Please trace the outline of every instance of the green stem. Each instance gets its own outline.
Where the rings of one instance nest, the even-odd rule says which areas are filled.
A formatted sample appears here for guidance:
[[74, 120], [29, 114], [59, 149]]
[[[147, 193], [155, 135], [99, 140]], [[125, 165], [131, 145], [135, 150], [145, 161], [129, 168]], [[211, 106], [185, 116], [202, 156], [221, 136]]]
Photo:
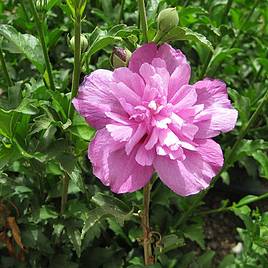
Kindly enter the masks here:
[[141, 28], [142, 29], [145, 43], [148, 43], [148, 27], [147, 23], [146, 12], [144, 0], [138, 0], [138, 4], [140, 20]]
[[22, 0], [21, 3], [22, 9], [25, 15], [27, 22], [31, 21], [29, 20], [29, 16], [28, 15], [24, 4]]
[[233, 0], [228, 0], [227, 5], [226, 3], [225, 8], [221, 19], [221, 23], [222, 25], [225, 21], [227, 17], [233, 2]]
[[46, 65], [46, 69], [48, 74], [49, 84], [51, 90], [56, 91], [55, 86], [53, 78], [51, 64], [49, 58], [48, 51], [45, 40], [45, 37], [43, 25], [40, 19], [35, 6], [33, 0], [29, 0], [30, 8], [32, 12], [38, 33], [40, 41], [42, 48], [43, 53]]
[[155, 264], [154, 263], [154, 258], [152, 254], [151, 240], [150, 235], [149, 213], [150, 201], [150, 196], [151, 186], [150, 182], [144, 187], [143, 192], [144, 199], [143, 197], [143, 203], [144, 209], [142, 215], [143, 238], [144, 257], [144, 261], [145, 265]]
[[202, 79], [203, 79], [203, 78], [207, 73], [208, 67], [213, 55], [213, 52], [211, 51], [209, 51], [209, 55], [208, 53], [206, 60], [204, 64], [200, 75], [199, 80]]
[[125, 0], [121, 0], [121, 3], [119, 16], [118, 23], [121, 23], [122, 19], [123, 21], [124, 10]]
[[81, 18], [79, 10], [77, 7], [76, 14], [74, 21], [74, 35], [75, 39], [74, 48], [74, 69], [73, 71], [72, 82], [71, 97], [68, 110], [68, 118], [72, 119], [74, 113], [74, 109], [71, 102], [72, 100], [77, 94], [79, 86], [81, 67], [81, 47], [80, 43], [81, 29]]
[[63, 214], [64, 213], [67, 201], [68, 194], [69, 180], [69, 176], [65, 173], [63, 177], [62, 178], [62, 187], [61, 204], [61, 214]]
[[234, 208], [239, 208], [243, 206], [248, 205], [252, 203], [254, 203], [261, 200], [268, 198], [268, 193], [265, 193], [265, 194], [258, 196], [255, 197], [250, 199], [251, 200], [245, 200], [247, 201], [238, 204], [234, 204], [233, 206], [219, 208], [210, 210], [204, 211], [197, 213], [197, 215], [207, 215], [217, 213], [225, 212], [230, 210]]
[[0, 48], [0, 60], [1, 64], [5, 79], [9, 87], [14, 85], [14, 84], [11, 79], [8, 72], [6, 65], [4, 56], [2, 51]]

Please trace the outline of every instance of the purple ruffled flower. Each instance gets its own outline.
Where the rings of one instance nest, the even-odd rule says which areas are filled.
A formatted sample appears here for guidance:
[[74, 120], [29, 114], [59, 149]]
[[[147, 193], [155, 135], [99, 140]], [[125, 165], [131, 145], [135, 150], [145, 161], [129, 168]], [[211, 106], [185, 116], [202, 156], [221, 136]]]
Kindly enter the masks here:
[[185, 56], [180, 50], [176, 50], [166, 43], [158, 48], [156, 44], [150, 43], [142, 46], [134, 52], [127, 67], [119, 68], [113, 71], [103, 70], [96, 70], [86, 77], [79, 89], [79, 94], [73, 101], [75, 108], [87, 121], [90, 125], [97, 129], [97, 134], [89, 146], [88, 156], [92, 163], [94, 174], [101, 180], [103, 184], [110, 187], [113, 192], [120, 193], [133, 192], [145, 186], [155, 170], [163, 183], [179, 195], [185, 196], [197, 193], [207, 187], [212, 179], [220, 170], [223, 164], [223, 155], [220, 147], [212, 138], [223, 132], [228, 132], [234, 128], [237, 118], [237, 112], [232, 106], [228, 97], [225, 83], [219, 80], [205, 79], [189, 86], [191, 70]]

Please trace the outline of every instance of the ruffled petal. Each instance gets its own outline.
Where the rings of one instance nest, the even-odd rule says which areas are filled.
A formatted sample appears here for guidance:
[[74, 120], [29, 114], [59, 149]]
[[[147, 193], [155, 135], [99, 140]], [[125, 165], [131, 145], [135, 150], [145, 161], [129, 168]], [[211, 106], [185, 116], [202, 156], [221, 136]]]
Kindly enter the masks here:
[[113, 83], [112, 78], [112, 72], [107, 70], [100, 69], [91, 73], [90, 75], [86, 76], [82, 84], [80, 85], [78, 94], [76, 98], [74, 98], [72, 102], [75, 108], [86, 120], [91, 126], [97, 129], [103, 128], [106, 124], [110, 122], [110, 118], [107, 117], [105, 113], [108, 112], [113, 112], [121, 114], [124, 113], [118, 104], [118, 100], [113, 96], [111, 84]]
[[185, 56], [180, 50], [176, 50], [169, 45], [170, 44], [164, 43], [166, 44], [161, 45], [158, 50], [156, 56], [156, 58], [160, 58], [165, 61], [167, 70], [168, 70], [171, 75], [175, 70], [178, 67], [182, 65], [187, 64], [189, 67], [190, 68], [189, 64], [188, 64]]
[[126, 153], [124, 147], [124, 143], [117, 142], [112, 139], [109, 133], [106, 129], [102, 129], [97, 132], [96, 136], [89, 146], [88, 156], [92, 163], [93, 167], [93, 171], [94, 175], [100, 179], [104, 185], [109, 186], [113, 192], [118, 193], [134, 192], [140, 189], [146, 185], [152, 176], [153, 170], [152, 166], [142, 166], [137, 163], [135, 159], [137, 152], [137, 148], [132, 151], [128, 156]]
[[157, 45], [154, 43], [148, 43], [150, 44], [146, 44], [140, 47], [134, 51], [130, 59], [128, 68], [133, 72], [138, 73], [142, 64], [147, 63], [151, 64], [157, 52]]
[[143, 79], [136, 73], [132, 72], [129, 68], [125, 67], [121, 67], [123, 68], [118, 68], [114, 70], [113, 75], [115, 82], [122, 82], [130, 89], [135, 92], [138, 96], [142, 97], [145, 85]]
[[197, 104], [203, 104], [204, 108], [202, 112], [195, 118], [195, 124], [199, 127], [199, 131], [196, 135], [196, 138], [202, 138], [200, 139], [210, 138], [218, 135], [222, 132], [228, 132], [234, 128], [237, 120], [238, 114], [237, 110], [232, 107], [230, 100], [229, 101], [225, 83], [219, 80], [205, 79], [194, 84], [193, 86], [195, 87], [197, 95]]
[[185, 196], [195, 194], [208, 187], [211, 180], [219, 171], [223, 164], [223, 157], [222, 152], [220, 147], [217, 143], [209, 139], [204, 141], [200, 141], [199, 147], [196, 152], [187, 151], [185, 160], [183, 161], [172, 160], [166, 156], [157, 156], [153, 163], [154, 167], [163, 183], [176, 193], [180, 195]]

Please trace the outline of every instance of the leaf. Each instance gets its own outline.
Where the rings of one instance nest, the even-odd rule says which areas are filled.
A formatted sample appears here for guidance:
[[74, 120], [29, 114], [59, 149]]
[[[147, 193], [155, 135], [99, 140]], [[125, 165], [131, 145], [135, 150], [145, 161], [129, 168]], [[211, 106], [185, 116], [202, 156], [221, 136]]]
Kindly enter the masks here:
[[263, 177], [267, 179], [268, 179], [268, 157], [266, 153], [262, 151], [258, 150], [254, 152], [253, 152], [252, 156], [255, 160], [259, 162], [260, 166], [260, 173], [261, 177]]
[[239, 200], [239, 202], [234, 206], [239, 207], [246, 205], [249, 201], [250, 203], [256, 201], [254, 200], [258, 199], [258, 196], [252, 195], [248, 195]]
[[112, 36], [104, 36], [106, 37], [102, 37], [95, 41], [90, 47], [86, 53], [86, 57], [89, 58], [94, 54], [100, 50], [108, 46], [109, 45], [113, 44], [119, 41], [121, 41], [121, 38]]
[[85, 120], [85, 119], [77, 114], [75, 114], [70, 130], [72, 134], [81, 138], [87, 141], [90, 141], [96, 132], [95, 129], [91, 128]]
[[219, 66], [221, 62], [226, 61], [226, 62], [230, 59], [232, 59], [234, 53], [235, 54], [242, 50], [238, 48], [225, 49], [221, 48], [217, 48], [214, 52], [211, 60], [208, 67], [209, 71], [212, 71]]
[[10, 149], [4, 146], [0, 145], [0, 169], [1, 169], [10, 162], [12, 161], [13, 162], [19, 158], [20, 157], [20, 153], [19, 152], [16, 148], [15, 146], [11, 145]]
[[12, 117], [11, 115], [6, 113], [0, 109], [0, 135], [2, 135], [8, 138], [10, 138], [12, 135]]
[[199, 257], [198, 258], [197, 263], [200, 265], [197, 267], [203, 268], [212, 267], [212, 261], [215, 255], [215, 252], [210, 250], [208, 250], [208, 251], [204, 253], [204, 254]]
[[163, 237], [161, 241], [162, 246], [161, 247], [158, 254], [162, 254], [177, 248], [183, 246], [184, 244], [184, 240], [181, 236], [180, 239], [177, 235], [173, 234], [171, 234]]
[[191, 224], [193, 225], [186, 226], [186, 227], [183, 231], [185, 237], [191, 239], [193, 241], [197, 242], [199, 246], [203, 249], [205, 249], [205, 245], [203, 229], [201, 225], [199, 224]]
[[213, 51], [213, 47], [210, 41], [204, 36], [198, 33], [194, 32], [191, 29], [184, 27], [177, 26], [172, 29], [161, 39], [161, 43], [163, 43], [178, 40], [185, 40], [192, 41], [200, 43], [212, 51]]
[[[253, 158], [253, 154], [257, 152], [257, 151], [261, 151], [268, 150], [268, 142], [261, 139], [257, 139], [259, 140], [242, 140], [240, 144], [233, 157], [232, 158], [232, 162], [234, 162], [241, 159], [246, 156], [252, 156]], [[228, 157], [228, 153], [225, 157], [226, 158]]]
[[82, 239], [88, 231], [96, 224], [100, 222], [102, 219], [110, 217], [114, 217], [117, 222], [121, 225], [125, 222], [124, 221], [128, 220], [133, 217], [132, 216], [132, 210], [129, 209], [127, 205], [120, 200], [114, 197], [107, 196], [99, 193], [92, 197], [93, 202], [94, 202], [101, 207], [98, 207], [93, 210], [89, 211], [88, 219], [87, 219], [82, 231]]
[[230, 265], [234, 265], [235, 259], [234, 255], [233, 254], [229, 254], [227, 255], [226, 255], [220, 263], [219, 266], [219, 268], [224, 268], [228, 267], [232, 268], [230, 267], [234, 267], [236, 266], [232, 266]]
[[70, 240], [73, 245], [75, 250], [78, 257], [80, 258], [81, 254], [81, 244], [82, 246], [81, 234], [79, 230], [71, 227], [69, 225], [67, 228], [67, 234]]
[[55, 211], [46, 206], [42, 206], [40, 210], [39, 219], [42, 220], [54, 219], [58, 218], [58, 213]]
[[0, 24], [0, 35], [4, 36], [8, 41], [10, 45], [7, 46], [9, 47], [5, 47], [9, 52], [14, 53], [21, 53], [31, 61], [42, 74], [44, 73], [45, 60], [43, 55], [41, 45], [38, 39], [35, 37], [29, 34], [22, 34], [19, 32], [13, 27], [9, 25], [2, 24], [1, 26]]
[[131, 210], [128, 205], [119, 199], [113, 196], [106, 195], [101, 193], [97, 193], [92, 197], [92, 201], [98, 205], [98, 206], [103, 207], [101, 206], [106, 206], [108, 205], [112, 207], [117, 208], [122, 212], [125, 213], [129, 213]]

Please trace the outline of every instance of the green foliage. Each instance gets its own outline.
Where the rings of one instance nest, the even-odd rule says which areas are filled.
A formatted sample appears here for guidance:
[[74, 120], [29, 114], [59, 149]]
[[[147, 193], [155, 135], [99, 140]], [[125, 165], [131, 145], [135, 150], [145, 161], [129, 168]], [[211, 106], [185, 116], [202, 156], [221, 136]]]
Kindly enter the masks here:
[[[0, 67], [0, 267], [45, 267], [58, 268], [96, 267], [113, 268], [124, 267], [133, 268], [143, 267], [142, 236], [140, 213], [142, 209], [142, 192], [116, 196], [111, 193], [93, 176], [90, 164], [86, 156], [88, 144], [96, 132], [77, 114], [69, 118], [68, 109], [71, 97], [73, 52], [69, 46], [69, 40], [73, 35], [73, 21], [78, 15], [82, 17], [82, 32], [90, 45], [81, 55], [81, 77], [98, 68], [112, 69], [110, 58], [113, 46], [126, 47], [132, 52], [144, 41], [140, 27], [136, 1], [102, 0], [82, 1], [74, 0], [62, 1], [58, 0], [36, 1], [37, 11], [45, 37], [44, 41], [49, 54], [56, 91], [51, 89], [49, 75], [29, 1], [17, 1], [5, 0], [0, 2], [0, 46], [12, 85], [7, 84], [4, 70]], [[251, 204], [267, 198], [268, 160], [267, 105], [263, 105], [258, 116], [242, 138], [241, 133], [262, 101], [268, 89], [267, 75], [268, 67], [268, 1], [199, 1], [151, 0], [146, 2], [149, 41], [154, 40], [157, 30], [156, 19], [161, 10], [175, 6], [179, 16], [179, 25], [171, 29], [164, 35], [159, 37], [159, 43], [168, 42], [184, 52], [191, 63], [193, 82], [206, 76], [215, 77], [226, 81], [231, 99], [240, 114], [236, 130], [219, 138], [230, 165], [221, 176], [231, 184], [226, 188], [230, 193], [232, 184], [240, 177], [249, 182], [249, 188], [244, 187], [231, 205], [226, 201], [218, 208], [207, 211], [206, 200], [200, 199], [201, 194], [184, 198], [175, 195], [158, 180], [153, 185], [151, 209], [152, 245], [158, 263], [147, 267], [158, 268], [192, 267], [197, 268], [217, 267], [224, 268], [267, 267], [268, 216], [265, 208], [253, 208]], [[237, 241], [242, 244], [240, 252], [230, 252], [219, 261], [219, 253], [208, 248], [206, 233], [206, 214], [227, 212], [235, 215], [241, 222], [237, 226]], [[63, 212], [61, 207], [64, 178], [68, 177], [67, 203]], [[251, 192], [253, 182], [259, 182], [258, 192]], [[230, 155], [232, 145], [241, 138], [236, 150]], [[11, 217], [16, 219], [12, 226], [7, 224]], [[12, 242], [12, 252], [8, 250], [8, 241]], [[261, 191], [264, 195], [258, 196]]]

